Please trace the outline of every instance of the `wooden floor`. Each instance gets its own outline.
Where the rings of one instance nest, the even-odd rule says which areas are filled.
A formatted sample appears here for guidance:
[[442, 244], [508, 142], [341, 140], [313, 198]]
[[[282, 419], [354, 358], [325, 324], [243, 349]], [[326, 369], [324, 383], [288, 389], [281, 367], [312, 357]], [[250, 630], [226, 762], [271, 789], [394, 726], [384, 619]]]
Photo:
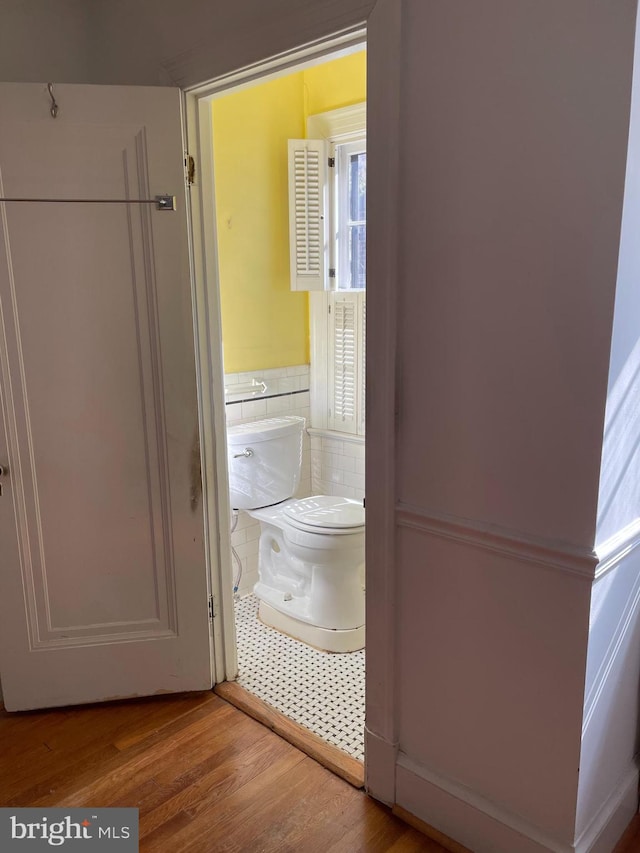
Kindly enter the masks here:
[[[13, 714], [0, 710], [0, 806], [127, 806], [140, 808], [141, 851], [160, 853], [294, 853], [370, 853], [423, 851], [445, 853], [444, 848], [403, 823], [382, 806], [213, 693], [154, 698], [80, 708]], [[636, 817], [615, 853], [640, 853], [640, 818]]]
[[618, 845], [615, 847], [615, 853], [640, 853], [640, 816], [636, 816]]
[[0, 806], [127, 806], [140, 808], [141, 851], [192, 853], [262, 853], [292, 851], [328, 853], [369, 853], [423, 851], [444, 853], [444, 849], [395, 817], [388, 810], [213, 693], [208, 692], [79, 708], [12, 714], [0, 710]]

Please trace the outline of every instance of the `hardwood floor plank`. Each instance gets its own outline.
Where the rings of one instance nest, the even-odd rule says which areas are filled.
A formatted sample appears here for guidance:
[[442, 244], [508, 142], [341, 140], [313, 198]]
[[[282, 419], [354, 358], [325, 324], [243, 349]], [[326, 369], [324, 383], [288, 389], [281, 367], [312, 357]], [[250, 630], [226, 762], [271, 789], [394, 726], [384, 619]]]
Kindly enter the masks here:
[[[208, 795], [190, 805], [163, 823], [151, 833], [147, 833], [147, 818], [141, 818], [140, 827], [141, 833], [140, 852], [157, 850], [159, 845], [166, 845], [166, 850], [178, 850], [185, 853], [190, 850], [206, 850], [213, 836], [216, 840], [216, 845], [221, 851], [228, 849], [226, 837], [231, 828], [238, 823], [245, 825], [253, 812], [256, 802], [262, 792], [269, 798], [271, 790], [281, 790], [286, 786], [279, 784], [288, 778], [297, 765], [309, 759], [285, 743], [283, 751], [273, 741], [269, 748], [274, 751], [269, 760], [267, 769], [256, 775], [252, 767], [250, 779], [235, 790], [227, 789], [225, 796], [221, 797], [212, 791], [211, 801]], [[269, 787], [268, 782], [278, 783], [273, 788]], [[188, 818], [186, 825], [180, 826]]]
[[387, 849], [387, 853], [442, 853], [443, 849], [439, 844], [415, 831], [407, 829], [393, 845]]
[[403, 808], [396, 805], [393, 809], [393, 814], [399, 817], [404, 821], [429, 837], [440, 846], [451, 853], [474, 853], [461, 844], [445, 835], [418, 818]]
[[[0, 777], [0, 805], [53, 806], [131, 806], [139, 808], [142, 853], [419, 853], [445, 853], [445, 848], [462, 850], [448, 839], [431, 840], [417, 830], [434, 831], [410, 815], [402, 814], [418, 828], [413, 828], [259, 723], [212, 693], [147, 699], [96, 706], [14, 714], [0, 711], [1, 770]], [[634, 821], [615, 853], [640, 853], [640, 819]]]
[[309, 730], [289, 719], [260, 699], [254, 696], [235, 682], [225, 682], [215, 687], [216, 693], [278, 734], [348, 782], [358, 788], [364, 787], [364, 767], [362, 763], [336, 747], [326, 742]]
[[[409, 838], [417, 838], [418, 842], [424, 846], [418, 849], [433, 850], [427, 846], [427, 839], [409, 827], [403, 822], [392, 815], [390, 809], [375, 801], [365, 797], [358, 801], [350, 812], [351, 825], [346, 834], [327, 847], [327, 853], [353, 853], [358, 850], [364, 853], [371, 851], [386, 851], [393, 848], [394, 844], [409, 833]], [[434, 848], [440, 853], [440, 848]]]
[[240, 752], [234, 749], [227, 759], [201, 776], [194, 778], [190, 774], [184, 779], [178, 779], [170, 786], [166, 785], [161, 787], [146, 800], [141, 802], [140, 807], [146, 814], [141, 828], [141, 834], [150, 833], [180, 812], [189, 810], [191, 814], [202, 803], [201, 809], [219, 808], [219, 802], [231, 795], [252, 779], [273, 765], [276, 760], [284, 755], [288, 755], [288, 751], [265, 735], [261, 735]]
[[614, 853], [640, 853], [640, 815], [636, 815], [632, 821], [624, 834], [616, 846]]
[[[60, 804], [66, 796], [75, 795], [84, 785], [95, 779], [95, 766], [101, 767], [107, 775], [121, 765], [123, 753], [112, 743], [126, 724], [126, 708], [123, 715], [120, 702], [113, 706], [108, 705], [71, 709], [67, 714], [64, 723], [66, 734], [61, 740], [55, 736], [47, 737], [55, 746], [38, 767], [20, 767], [21, 761], [19, 757], [8, 758], [6, 764], [11, 775], [11, 784], [15, 794], [5, 797], [0, 779], [0, 798], [8, 805], [49, 805]], [[146, 746], [142, 742], [137, 751], [146, 750], [150, 744], [163, 743], [182, 726], [181, 720], [185, 715], [179, 713], [178, 718], [167, 726], [167, 730], [155, 730], [146, 736]], [[131, 703], [130, 714], [132, 730], [138, 725], [141, 715], [149, 714], [147, 699], [142, 706], [138, 700]], [[89, 744], [77, 749], [75, 735], [79, 728], [86, 729], [81, 722], [91, 713]], [[191, 719], [198, 718], [210, 726], [210, 711], [195, 704], [189, 713]], [[29, 787], [22, 784], [24, 773], [38, 781]], [[46, 718], [45, 735], [50, 736], [48, 717]], [[214, 697], [216, 704], [223, 708], [226, 704]], [[157, 710], [164, 710], [162, 702]]]
[[195, 710], [217, 703], [216, 696], [210, 691], [200, 694], [189, 694], [178, 701], [166, 702], [158, 713], [148, 715], [142, 719], [135, 729], [128, 725], [126, 730], [118, 734], [114, 740], [114, 744], [119, 750], [124, 750], [145, 740], [150, 736], [159, 734], [166, 726], [171, 725], [175, 726], [185, 715], [190, 714]]
[[235, 827], [228, 835], [230, 841], [236, 840], [239, 850], [245, 850], [250, 840], [256, 849], [267, 851], [307, 850], [311, 853], [323, 853], [332, 840], [345, 834], [350, 825], [347, 815], [350, 807], [360, 795], [356, 789], [345, 787], [342, 782], [326, 769], [319, 773], [319, 769], [307, 760], [306, 764], [296, 768], [296, 773], [304, 771], [307, 775], [297, 779], [286, 779], [293, 784], [286, 798], [286, 808], [279, 811], [277, 820], [267, 820], [274, 807], [273, 801], [262, 803], [262, 796], [255, 814], [251, 814], [247, 825]]
[[[272, 775], [271, 768], [229, 797], [222, 804], [225, 813], [221, 823], [211, 820], [211, 829], [215, 827], [220, 836], [221, 850], [241, 853], [251, 848], [266, 853], [285, 851], [280, 835], [280, 827], [294, 801], [305, 792], [313, 791], [313, 784], [317, 777], [317, 764], [304, 755], [301, 761], [296, 761], [295, 748], [289, 760], [290, 766], [285, 769], [283, 765], [273, 768], [277, 772]], [[180, 849], [187, 853], [204, 853], [201, 836], [191, 833], [189, 842], [183, 844], [184, 833], [178, 838]]]
[[23, 787], [16, 795], [1, 799], [8, 806], [24, 807], [30, 805], [38, 805], [51, 806], [59, 804], [58, 790], [66, 785], [75, 785], [74, 781], [78, 775], [93, 776], [103, 767], [118, 757], [118, 751], [110, 743], [86, 754], [73, 756], [64, 756], [58, 767], [50, 765], [48, 776], [29, 788]]
[[[153, 750], [140, 749], [141, 742], [137, 740], [127, 752], [116, 749], [115, 755], [109, 766], [104, 768], [107, 772], [103, 778], [96, 780], [90, 770], [69, 783], [66, 794], [62, 796], [61, 806], [82, 805], [98, 805], [108, 797], [110, 791], [122, 792], [123, 784], [133, 791], [149, 775], [153, 776], [163, 768], [180, 766], [183, 761], [197, 762], [204, 748], [214, 752], [220, 746], [218, 729], [230, 723], [232, 717], [223, 706], [215, 718], [208, 714], [198, 719], [184, 715], [181, 719], [185, 721], [185, 728], [168, 738], [160, 739]], [[61, 797], [62, 793], [59, 789], [56, 796]]]

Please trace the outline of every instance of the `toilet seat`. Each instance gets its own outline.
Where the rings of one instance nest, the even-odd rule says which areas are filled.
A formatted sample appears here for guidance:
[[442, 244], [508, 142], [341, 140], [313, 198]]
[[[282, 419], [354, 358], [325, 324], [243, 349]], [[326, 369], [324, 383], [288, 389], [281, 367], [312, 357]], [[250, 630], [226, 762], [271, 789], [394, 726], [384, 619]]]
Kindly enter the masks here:
[[299, 530], [312, 533], [330, 535], [351, 534], [360, 532], [365, 526], [365, 511], [363, 506], [357, 501], [341, 497], [320, 495], [289, 502], [283, 508], [283, 514], [286, 519], [287, 523]]

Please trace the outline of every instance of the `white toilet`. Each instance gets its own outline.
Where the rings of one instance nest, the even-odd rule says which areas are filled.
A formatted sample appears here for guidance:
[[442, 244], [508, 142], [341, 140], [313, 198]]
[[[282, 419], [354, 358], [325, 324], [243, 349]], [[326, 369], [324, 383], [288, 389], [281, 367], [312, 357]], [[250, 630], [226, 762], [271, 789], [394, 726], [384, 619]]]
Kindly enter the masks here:
[[317, 496], [296, 500], [291, 499], [299, 484], [302, 454], [302, 439], [305, 420], [299, 417], [280, 417], [229, 427], [227, 432], [231, 507], [246, 511], [262, 525], [259, 546], [259, 580], [253, 590], [259, 601], [259, 616], [264, 623], [313, 646], [331, 652], [348, 652], [363, 648], [365, 640], [365, 595], [364, 591], [365, 515], [363, 506], [358, 501], [332, 496]]

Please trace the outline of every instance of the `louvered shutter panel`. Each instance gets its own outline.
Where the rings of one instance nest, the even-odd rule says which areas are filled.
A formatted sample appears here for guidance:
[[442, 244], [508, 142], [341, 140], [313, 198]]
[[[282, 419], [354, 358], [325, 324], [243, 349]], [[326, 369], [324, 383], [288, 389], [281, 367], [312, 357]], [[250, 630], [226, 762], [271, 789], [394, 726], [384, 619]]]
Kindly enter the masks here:
[[358, 351], [358, 303], [357, 294], [349, 293], [336, 293], [331, 300], [332, 304], [329, 325], [329, 410], [328, 425], [330, 429], [357, 434], [358, 428], [358, 402], [360, 377]]
[[357, 295], [360, 303], [360, 317], [361, 321], [360, 332], [358, 336], [359, 381], [358, 420], [358, 433], [364, 435], [365, 433], [365, 421], [366, 409], [365, 405], [366, 397], [366, 297], [365, 293], [361, 293]]
[[327, 286], [328, 271], [326, 258], [328, 241], [327, 200], [327, 143], [323, 140], [289, 140], [289, 206], [291, 290], [324, 290]]

